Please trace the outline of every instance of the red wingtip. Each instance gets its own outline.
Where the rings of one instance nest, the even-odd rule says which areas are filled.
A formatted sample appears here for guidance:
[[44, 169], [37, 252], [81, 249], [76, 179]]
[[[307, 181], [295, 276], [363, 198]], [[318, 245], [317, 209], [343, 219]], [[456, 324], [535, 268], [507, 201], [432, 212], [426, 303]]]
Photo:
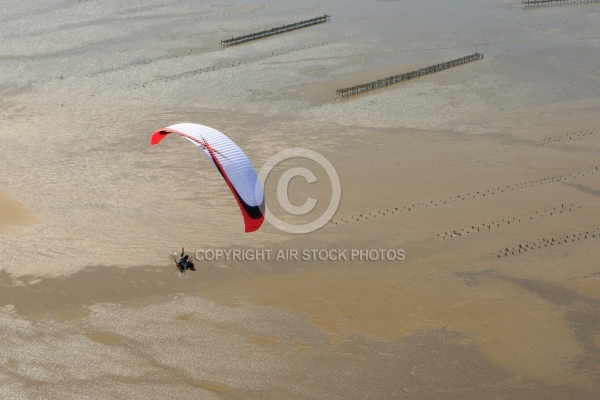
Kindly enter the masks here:
[[264, 220], [264, 215], [259, 218], [254, 219], [248, 216], [247, 213], [243, 212], [244, 219], [245, 225], [245, 231], [246, 233], [253, 232], [257, 231], [261, 226]]
[[151, 137], [151, 142], [150, 140], [151, 145], [155, 145], [159, 143], [169, 134], [172, 133], [164, 130], [164, 128], [153, 133], [153, 135]]

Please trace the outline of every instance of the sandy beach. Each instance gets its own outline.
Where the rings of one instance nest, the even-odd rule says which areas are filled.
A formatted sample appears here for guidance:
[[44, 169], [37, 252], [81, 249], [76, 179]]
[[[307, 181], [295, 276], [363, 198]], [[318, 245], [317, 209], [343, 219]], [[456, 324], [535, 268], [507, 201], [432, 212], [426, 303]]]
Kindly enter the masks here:
[[[600, 396], [600, 170], [600, 6], [594, 3], [524, 9], [518, 1], [495, 0], [443, 3], [427, 0], [348, 2], [196, 2], [189, 0], [146, 0], [128, 4], [109, 0], [54, 3], [31, 0], [7, 3], [0, 11], [1, 168], [0, 179], [0, 397], [15, 399], [110, 399], [114, 398], [193, 399], [594, 399]], [[341, 183], [341, 203], [324, 227], [307, 234], [287, 234], [266, 221], [258, 232], [245, 234], [239, 208], [219, 173], [199, 151], [180, 137], [168, 137], [158, 146], [149, 146], [151, 133], [178, 122], [202, 123], [226, 133], [245, 151], [257, 170], [279, 151], [301, 147], [321, 153], [335, 169]], [[333, 192], [325, 170], [311, 161], [294, 159], [275, 168], [264, 189], [272, 213], [292, 224], [309, 221], [325, 211]], [[344, 99], [336, 98], [336, 90], [411, 71], [478, 52], [484, 59]], [[287, 193], [294, 206], [317, 198], [316, 210], [304, 216], [288, 216], [278, 200], [277, 179], [295, 166], [312, 169], [318, 182], [292, 179]], [[235, 46], [221, 47], [221, 40], [328, 14], [331, 21]], [[204, 259], [196, 260], [197, 271], [179, 276], [170, 255], [182, 248]], [[216, 251], [269, 254], [261, 259], [210, 257]]]

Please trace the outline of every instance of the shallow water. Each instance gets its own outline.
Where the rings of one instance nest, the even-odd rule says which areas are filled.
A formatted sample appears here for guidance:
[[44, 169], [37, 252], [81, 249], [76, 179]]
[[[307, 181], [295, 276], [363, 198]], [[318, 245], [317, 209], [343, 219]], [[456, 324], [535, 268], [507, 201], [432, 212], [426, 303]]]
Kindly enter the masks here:
[[[543, 235], [565, 235], [596, 227], [598, 175], [576, 176], [566, 182], [485, 197], [478, 192], [583, 171], [597, 164], [596, 135], [577, 143], [542, 146], [537, 141], [586, 129], [597, 129], [600, 10], [596, 4], [523, 10], [518, 1], [439, 1], [423, 0], [343, 2], [200, 2], [189, 0], [52, 2], [5, 1], [0, 11], [0, 152], [0, 205], [7, 222], [0, 227], [1, 349], [5, 356], [0, 373], [4, 398], [99, 398], [145, 396], [152, 398], [498, 398], [587, 398], [597, 387], [598, 328], [592, 316], [597, 310], [593, 241], [509, 260], [489, 260], [489, 255], [519, 241], [532, 244]], [[152, 148], [148, 140], [154, 130], [182, 121], [203, 123], [221, 130], [242, 146], [257, 169], [277, 151], [299, 146], [317, 150], [334, 162], [345, 190], [335, 228], [302, 237], [291, 237], [266, 224], [257, 234], [245, 235], [239, 210], [218, 172], [192, 145], [173, 137]], [[377, 267], [346, 273], [346, 265], [212, 264], [181, 279], [171, 269], [170, 253], [180, 249], [289, 247], [407, 246], [408, 261], [392, 271]], [[334, 91], [477, 52], [485, 59], [343, 101], [336, 100]], [[531, 215], [566, 201], [579, 203], [581, 210], [510, 230], [506, 227], [441, 242], [434, 234], [516, 215]], [[220, 40], [327, 13], [333, 18], [327, 23], [224, 49]], [[555, 297], [569, 292], [545, 279], [588, 293], [583, 304], [556, 305]], [[383, 216], [390, 206], [412, 205], [415, 212]], [[293, 268], [301, 284], [285, 281]], [[498, 269], [502, 274], [478, 274], [484, 268]], [[307, 278], [304, 270], [323, 271]]]

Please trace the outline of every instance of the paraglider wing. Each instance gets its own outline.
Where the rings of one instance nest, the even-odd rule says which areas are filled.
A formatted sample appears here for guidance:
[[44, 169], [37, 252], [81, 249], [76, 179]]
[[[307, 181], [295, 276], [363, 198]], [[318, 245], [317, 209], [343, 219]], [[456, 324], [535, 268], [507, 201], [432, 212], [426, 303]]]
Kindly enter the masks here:
[[180, 123], [155, 131], [151, 138], [151, 144], [156, 145], [168, 135], [172, 133], [183, 136], [202, 150], [205, 154], [214, 164], [225, 180], [239, 205], [245, 221], [245, 232], [255, 232], [261, 226], [264, 219], [263, 209], [264, 203], [264, 195], [256, 173], [249, 159], [239, 147], [223, 133], [204, 125], [189, 123]]

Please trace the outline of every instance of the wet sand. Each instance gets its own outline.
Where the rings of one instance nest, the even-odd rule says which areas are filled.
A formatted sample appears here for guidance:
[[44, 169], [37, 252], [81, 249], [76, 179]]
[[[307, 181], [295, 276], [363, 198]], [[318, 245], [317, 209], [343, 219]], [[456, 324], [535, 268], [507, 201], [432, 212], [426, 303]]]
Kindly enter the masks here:
[[[1, 398], [115, 398], [128, 397], [210, 399], [354, 398], [469, 399], [591, 399], [600, 395], [600, 124], [598, 92], [598, 7], [587, 5], [527, 10], [506, 1], [441, 6], [430, 2], [379, 2], [367, 5], [325, 3], [315, 7], [250, 3], [143, 2], [135, 6], [106, 2], [51, 5], [32, 0], [0, 10], [3, 124], [0, 187], [0, 272]], [[321, 152], [335, 166], [342, 183], [342, 203], [329, 224], [309, 235], [287, 235], [266, 224], [256, 235], [243, 234], [238, 208], [220, 177], [194, 147], [173, 139], [150, 148], [149, 135], [156, 129], [182, 120], [203, 123], [229, 133], [259, 167], [279, 150], [301, 146]], [[169, 255], [184, 245], [186, 249], [309, 250], [403, 249], [405, 260], [287, 261], [197, 261], [197, 272], [178, 276]], [[469, 54], [476, 50], [484, 54], [484, 60], [341, 101], [335, 100], [335, 90]], [[220, 39], [325, 13], [333, 15], [331, 23], [231, 48], [220, 48]], [[318, 212], [329, 199], [322, 171], [316, 171], [320, 183], [291, 185], [290, 196], [300, 204], [309, 196], [319, 198]], [[267, 185], [266, 198], [275, 198], [275, 188]]]
[[1, 193], [0, 194], [0, 230], [2, 230], [9, 226], [22, 225], [33, 222], [32, 214], [22, 205], [16, 201]]

